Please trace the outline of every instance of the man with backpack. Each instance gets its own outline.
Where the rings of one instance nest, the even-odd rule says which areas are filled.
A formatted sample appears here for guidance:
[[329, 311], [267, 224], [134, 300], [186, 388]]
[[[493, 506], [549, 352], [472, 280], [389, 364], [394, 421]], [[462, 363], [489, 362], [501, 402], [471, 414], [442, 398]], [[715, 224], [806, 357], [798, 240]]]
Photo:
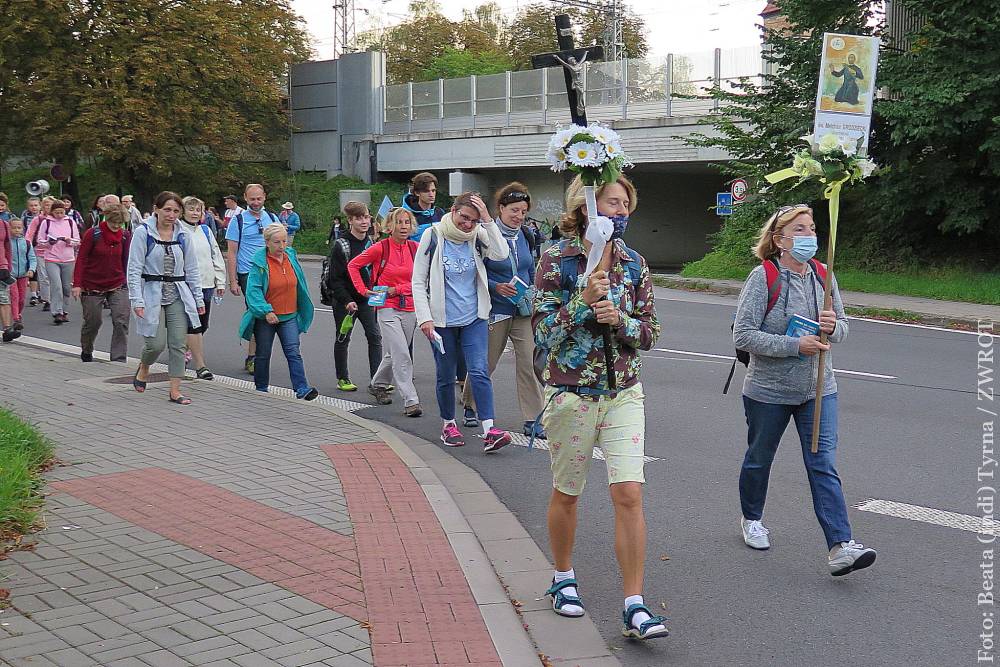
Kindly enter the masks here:
[[[332, 243], [328, 260], [328, 269], [325, 285], [325, 292], [333, 308], [337, 335], [334, 347], [334, 357], [338, 390], [352, 392], [357, 390], [357, 386], [351, 382], [348, 360], [348, 354], [352, 329], [341, 334], [341, 328], [348, 314], [364, 328], [367, 341], [370, 378], [375, 376], [383, 354], [381, 336], [374, 307], [368, 304], [368, 297], [358, 292], [350, 278], [348, 270], [348, 263], [372, 245], [370, 233], [372, 222], [368, 208], [364, 203], [352, 201], [343, 206], [348, 219], [348, 231]], [[371, 267], [367, 267], [361, 271], [365, 282], [371, 288]]]
[[[226, 229], [228, 279], [231, 292], [237, 296], [245, 293], [248, 275], [252, 266], [252, 258], [258, 250], [265, 247], [264, 230], [269, 224], [281, 224], [276, 214], [265, 209], [266, 192], [263, 185], [252, 183], [246, 186], [244, 195], [247, 205], [247, 209], [235, 214]], [[256, 343], [251, 335], [244, 365], [246, 371], [253, 374]]]

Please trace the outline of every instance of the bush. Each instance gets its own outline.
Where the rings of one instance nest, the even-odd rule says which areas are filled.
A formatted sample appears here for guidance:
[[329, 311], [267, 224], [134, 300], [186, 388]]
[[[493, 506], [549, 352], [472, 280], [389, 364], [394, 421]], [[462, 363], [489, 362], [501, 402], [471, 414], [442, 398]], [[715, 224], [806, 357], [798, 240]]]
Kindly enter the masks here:
[[50, 442], [34, 428], [6, 409], [0, 407], [0, 536], [26, 533], [36, 524], [39, 509], [43, 503], [41, 470], [52, 457], [53, 448]]

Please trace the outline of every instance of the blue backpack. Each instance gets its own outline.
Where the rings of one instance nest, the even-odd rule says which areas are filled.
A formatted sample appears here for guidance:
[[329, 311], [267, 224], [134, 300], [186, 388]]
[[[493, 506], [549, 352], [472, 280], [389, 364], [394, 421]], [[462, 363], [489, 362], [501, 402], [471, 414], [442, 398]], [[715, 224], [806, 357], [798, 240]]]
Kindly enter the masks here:
[[[585, 267], [586, 255], [561, 256], [560, 265], [560, 282], [562, 290], [562, 304], [568, 303], [573, 293], [577, 290], [581, 271], [581, 259]], [[630, 259], [625, 262], [625, 268], [633, 284], [639, 286], [641, 277], [641, 257], [636, 251], [625, 246], [626, 251]], [[533, 355], [533, 366], [536, 377], [540, 383], [544, 384], [543, 373], [548, 361], [549, 349], [536, 343], [536, 347]], [[559, 241], [559, 249], [562, 254], [570, 240], [563, 239]]]

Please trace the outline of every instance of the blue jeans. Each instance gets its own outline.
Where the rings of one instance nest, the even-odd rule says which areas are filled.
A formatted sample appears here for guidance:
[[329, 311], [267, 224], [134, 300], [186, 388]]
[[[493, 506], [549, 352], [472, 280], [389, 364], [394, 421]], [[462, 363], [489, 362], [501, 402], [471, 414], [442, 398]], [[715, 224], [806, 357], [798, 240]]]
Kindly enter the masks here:
[[462, 327], [436, 327], [437, 332], [442, 338], [446, 354], [442, 355], [436, 345], [432, 344], [436, 365], [436, 393], [440, 415], [446, 421], [455, 419], [455, 385], [458, 362], [464, 357], [467, 373], [466, 382], [471, 382], [472, 392], [476, 403], [479, 419], [494, 419], [493, 390], [488, 368], [488, 325], [485, 319], [477, 319], [472, 323]]
[[272, 326], [263, 319], [254, 319], [254, 333], [257, 343], [254, 370], [254, 381], [258, 391], [267, 391], [269, 384], [269, 371], [271, 352], [275, 334], [279, 339], [288, 365], [290, 378], [297, 397], [302, 399], [311, 389], [306, 378], [304, 366], [300, 351], [299, 331], [296, 317]]
[[794, 419], [799, 436], [815, 512], [826, 538], [828, 548], [851, 539], [851, 531], [841, 481], [835, 468], [838, 405], [836, 393], [823, 397], [818, 453], [812, 454], [811, 447], [814, 399], [800, 405], [785, 405], [759, 402], [744, 396], [743, 400], [748, 428], [748, 448], [740, 471], [739, 488], [743, 517], [749, 520], [760, 520], [763, 515], [771, 466], [777, 449], [790, 417]]

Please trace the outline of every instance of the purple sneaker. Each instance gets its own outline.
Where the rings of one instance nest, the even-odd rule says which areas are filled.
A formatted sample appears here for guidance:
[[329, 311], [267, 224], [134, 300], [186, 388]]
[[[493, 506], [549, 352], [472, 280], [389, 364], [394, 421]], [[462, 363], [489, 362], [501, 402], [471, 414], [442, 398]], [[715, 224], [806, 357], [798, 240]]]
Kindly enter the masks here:
[[491, 453], [497, 451], [511, 442], [511, 437], [509, 433], [500, 429], [493, 427], [487, 433], [484, 437], [484, 453]]
[[464, 446], [465, 442], [462, 434], [455, 424], [446, 424], [443, 428], [441, 436], [441, 440], [446, 446], [455, 447]]

